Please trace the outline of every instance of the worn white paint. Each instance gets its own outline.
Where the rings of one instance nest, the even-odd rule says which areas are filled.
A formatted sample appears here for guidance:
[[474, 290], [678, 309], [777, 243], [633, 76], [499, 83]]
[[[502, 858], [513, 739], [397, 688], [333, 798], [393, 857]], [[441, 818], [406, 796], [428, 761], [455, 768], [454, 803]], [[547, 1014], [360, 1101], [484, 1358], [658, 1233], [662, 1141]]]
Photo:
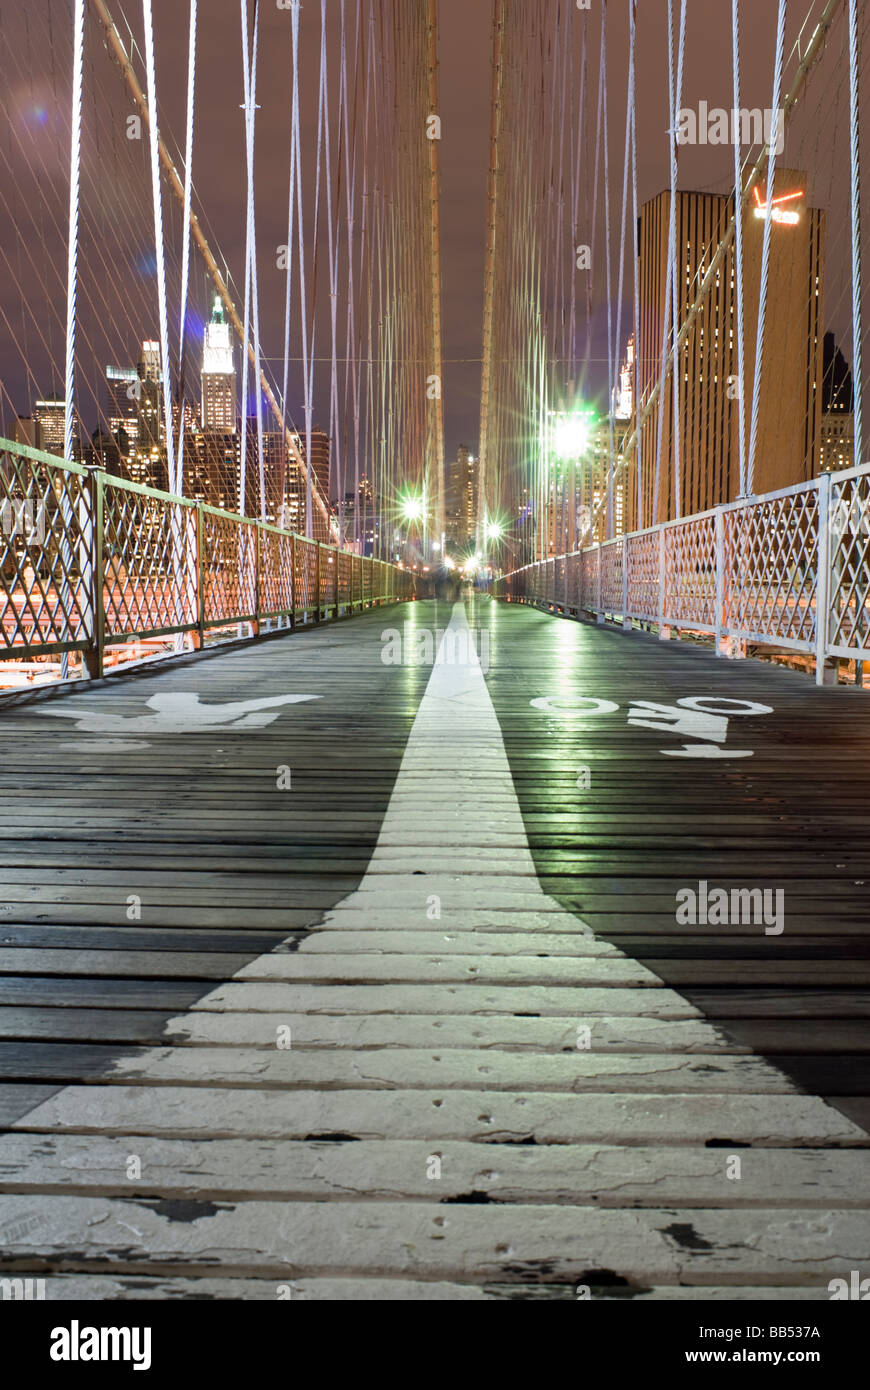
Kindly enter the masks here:
[[217, 727], [235, 730], [261, 729], [274, 722], [284, 706], [323, 698], [313, 694], [292, 694], [275, 697], [219, 703], [203, 703], [198, 693], [172, 692], [153, 696], [145, 702], [150, 713], [128, 716], [114, 714], [106, 710], [82, 710], [75, 701], [65, 704], [48, 703], [36, 707], [35, 713], [74, 721], [76, 730], [92, 734], [121, 734], [138, 733], [150, 735], [205, 733]]

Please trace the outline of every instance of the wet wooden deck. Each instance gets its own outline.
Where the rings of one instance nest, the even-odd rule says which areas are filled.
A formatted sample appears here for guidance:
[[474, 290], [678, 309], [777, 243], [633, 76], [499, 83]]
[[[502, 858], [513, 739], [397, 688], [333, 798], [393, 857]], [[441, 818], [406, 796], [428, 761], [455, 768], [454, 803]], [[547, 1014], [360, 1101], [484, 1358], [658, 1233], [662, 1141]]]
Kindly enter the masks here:
[[[0, 1244], [3, 1270], [48, 1272], [48, 1297], [409, 1298], [598, 1297], [827, 1299], [827, 1281], [870, 1262], [870, 936], [870, 736], [864, 692], [817, 688], [799, 674], [482, 601], [457, 609], [426, 602], [120, 679], [77, 694], [2, 708], [0, 867]], [[778, 921], [681, 922], [677, 894], [766, 889]], [[405, 645], [449, 624], [462, 638], [439, 666], [385, 664], [384, 631], [408, 625]], [[727, 725], [709, 723], [710, 708], [730, 711]]]

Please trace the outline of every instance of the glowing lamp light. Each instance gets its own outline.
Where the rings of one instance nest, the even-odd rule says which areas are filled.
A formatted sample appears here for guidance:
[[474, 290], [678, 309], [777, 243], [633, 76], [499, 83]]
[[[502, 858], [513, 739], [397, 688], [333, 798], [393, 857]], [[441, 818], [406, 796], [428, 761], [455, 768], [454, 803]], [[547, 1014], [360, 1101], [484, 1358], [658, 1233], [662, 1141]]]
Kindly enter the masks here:
[[553, 446], [558, 457], [564, 459], [576, 458], [585, 452], [589, 445], [591, 436], [591, 424], [588, 416], [568, 415], [558, 421], [553, 432]]
[[413, 497], [408, 497], [403, 500], [402, 505], [402, 513], [405, 519], [409, 521], [417, 521], [423, 518], [423, 503], [419, 498]]
[[[782, 225], [797, 225], [801, 219], [798, 211], [784, 208], [782, 204], [804, 197], [804, 190], [774, 198], [770, 208], [770, 217], [772, 221]], [[768, 204], [762, 203], [757, 186], [753, 191], [756, 205], [754, 209], [755, 217], [759, 219], [766, 219], [768, 212]]]

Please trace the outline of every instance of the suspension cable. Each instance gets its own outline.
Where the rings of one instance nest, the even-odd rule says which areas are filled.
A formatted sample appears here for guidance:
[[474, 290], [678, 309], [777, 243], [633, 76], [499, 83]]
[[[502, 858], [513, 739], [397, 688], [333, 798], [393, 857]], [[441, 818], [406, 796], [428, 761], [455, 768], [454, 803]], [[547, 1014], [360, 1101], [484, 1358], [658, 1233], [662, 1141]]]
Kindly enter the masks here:
[[772, 127], [768, 152], [768, 168], [765, 219], [763, 242], [761, 280], [758, 311], [750, 441], [747, 480], [748, 495], [754, 495], [754, 471], [757, 446], [761, 383], [763, 366], [764, 334], [769, 271], [776, 158], [776, 151], [782, 118], [779, 108], [783, 65], [787, 0], [779, 0], [772, 108]]

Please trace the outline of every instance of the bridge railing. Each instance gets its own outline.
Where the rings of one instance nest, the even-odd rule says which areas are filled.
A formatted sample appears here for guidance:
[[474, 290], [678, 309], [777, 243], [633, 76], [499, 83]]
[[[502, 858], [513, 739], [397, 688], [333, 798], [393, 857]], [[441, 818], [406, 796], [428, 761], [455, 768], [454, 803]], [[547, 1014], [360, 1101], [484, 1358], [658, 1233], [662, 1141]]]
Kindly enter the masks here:
[[166, 493], [0, 438], [0, 658], [26, 662], [59, 654], [65, 664], [78, 652], [88, 675], [102, 675], [107, 648], [189, 633], [194, 647], [203, 647], [208, 634], [246, 624], [258, 635], [263, 623], [301, 626], [414, 596], [414, 576], [385, 562], [352, 554], [268, 524]]
[[819, 683], [832, 678], [831, 662], [839, 658], [870, 661], [870, 464], [642, 530], [571, 554], [530, 564], [495, 581], [495, 596], [539, 605], [578, 617], [585, 614], [629, 628], [636, 622], [655, 626], [663, 638], [680, 629], [713, 637], [718, 654], [742, 655], [747, 642], [807, 653], [813, 658]]

